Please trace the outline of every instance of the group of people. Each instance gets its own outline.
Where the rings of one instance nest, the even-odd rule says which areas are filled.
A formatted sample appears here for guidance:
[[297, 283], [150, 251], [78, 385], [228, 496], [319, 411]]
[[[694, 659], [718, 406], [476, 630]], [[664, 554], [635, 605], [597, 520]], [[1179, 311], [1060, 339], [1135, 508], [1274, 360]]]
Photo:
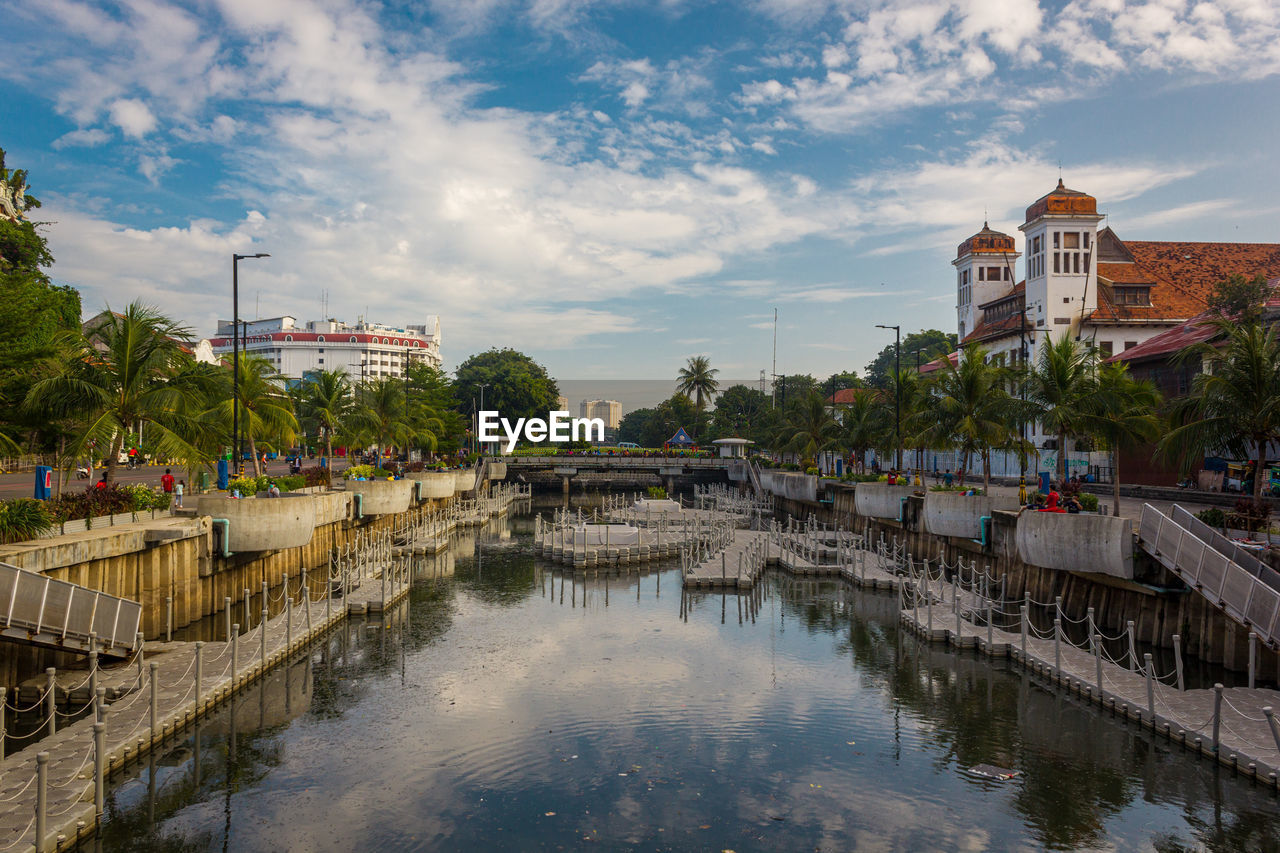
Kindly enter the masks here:
[[[1043, 512], [1070, 513], [1074, 514], [1083, 511], [1083, 505], [1076, 494], [1068, 494], [1065, 498], [1059, 493], [1056, 483], [1050, 481], [1048, 494], [1036, 493], [1024, 509]], [[1072, 484], [1078, 484], [1078, 478], [1072, 478]]]

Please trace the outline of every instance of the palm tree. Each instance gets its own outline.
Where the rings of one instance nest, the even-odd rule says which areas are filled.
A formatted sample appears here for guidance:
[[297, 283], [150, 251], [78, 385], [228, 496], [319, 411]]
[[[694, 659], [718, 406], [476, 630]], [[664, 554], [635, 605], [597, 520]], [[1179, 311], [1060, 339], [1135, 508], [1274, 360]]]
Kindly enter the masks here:
[[1057, 435], [1056, 479], [1061, 483], [1066, 477], [1067, 438], [1084, 433], [1087, 414], [1097, 408], [1096, 351], [1091, 347], [1082, 346], [1065, 334], [1056, 341], [1047, 343], [1041, 350], [1038, 361], [1026, 379], [1029, 410], [1043, 429]]
[[[262, 474], [258, 450], [259, 439], [273, 449], [293, 444], [298, 427], [291, 399], [286, 391], [283, 378], [269, 361], [260, 356], [241, 353], [238, 403], [241, 428], [248, 441], [255, 476]], [[232, 420], [231, 398], [229, 394], [213, 411], [224, 424]]]
[[331, 464], [333, 437], [346, 434], [354, 428], [357, 409], [350, 378], [343, 367], [336, 370], [322, 370], [310, 375], [301, 387], [302, 397], [300, 411], [305, 419], [313, 423], [324, 443], [324, 464], [327, 469]]
[[1097, 371], [1097, 407], [1086, 417], [1086, 425], [1093, 433], [1107, 442], [1111, 449], [1113, 470], [1113, 514], [1119, 516], [1120, 487], [1119, 454], [1121, 449], [1129, 449], [1141, 443], [1154, 440], [1159, 434], [1161, 424], [1156, 412], [1160, 403], [1160, 396], [1152, 382], [1134, 379], [1125, 363], [1103, 363]]
[[883, 443], [891, 432], [892, 428], [888, 421], [883, 393], [876, 389], [866, 388], [854, 390], [850, 395], [850, 403], [840, 405], [840, 412], [842, 431], [842, 443], [851, 449], [857, 467], [863, 468], [863, 461], [868, 450]]
[[68, 355], [56, 374], [32, 384], [24, 405], [53, 416], [73, 419], [77, 425], [67, 455], [80, 456], [92, 445], [106, 449], [105, 481], [112, 483], [126, 433], [144, 423], [157, 449], [168, 457], [193, 464], [203, 457], [193, 442], [202, 429], [194, 413], [203, 397], [195, 383], [182, 380], [182, 369], [191, 358], [183, 346], [192, 339], [191, 331], [137, 300], [120, 313], [104, 312], [102, 319], [89, 329], [62, 333], [59, 342]]
[[1209, 320], [1216, 328], [1215, 339], [1191, 346], [1178, 355], [1180, 361], [1200, 362], [1205, 369], [1193, 378], [1190, 394], [1173, 402], [1170, 419], [1177, 425], [1161, 439], [1158, 448], [1163, 455], [1186, 460], [1190, 455], [1224, 451], [1246, 459], [1251, 451], [1256, 454], [1257, 467], [1254, 476], [1254, 497], [1260, 497], [1265, 483], [1266, 448], [1269, 442], [1280, 441], [1280, 344], [1274, 327], [1264, 328], [1257, 320], [1239, 325], [1232, 319]]
[[1015, 418], [1016, 401], [1008, 394], [1009, 375], [1005, 369], [987, 362], [984, 351], [977, 344], [970, 344], [963, 351], [956, 365], [947, 360], [929, 381], [927, 393], [930, 403], [916, 418], [924, 443], [952, 447], [960, 451], [962, 462], [958, 470], [959, 483], [963, 486], [969, 458], [975, 453], [980, 456], [983, 466], [984, 488], [989, 489], [991, 448], [1009, 443]]
[[779, 434], [779, 443], [782, 448], [800, 454], [806, 466], [816, 459], [817, 454], [835, 444], [839, 436], [840, 426], [828, 408], [824, 399], [819, 393], [811, 393], [808, 398], [790, 410]]
[[416, 443], [420, 446], [434, 450], [445, 428], [434, 409], [424, 403], [407, 401], [403, 380], [385, 376], [361, 386], [359, 396], [358, 429], [379, 446], [379, 452]]
[[718, 383], [714, 377], [719, 371], [710, 367], [709, 358], [700, 355], [689, 358], [687, 366], [679, 370], [677, 388], [678, 392], [694, 399], [695, 405], [700, 414], [703, 410], [706, 402], [718, 389]]

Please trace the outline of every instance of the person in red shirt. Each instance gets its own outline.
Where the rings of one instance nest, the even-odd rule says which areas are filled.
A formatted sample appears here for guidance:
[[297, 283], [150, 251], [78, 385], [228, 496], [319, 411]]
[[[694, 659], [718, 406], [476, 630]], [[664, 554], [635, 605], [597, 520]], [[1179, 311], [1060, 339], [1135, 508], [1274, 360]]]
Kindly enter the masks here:
[[160, 479], [163, 492], [170, 495], [173, 492], [175, 480], [171, 473], [171, 469], [167, 468]]
[[108, 488], [107, 479], [107, 475], [104, 473], [94, 487], [97, 490], [104, 490]]

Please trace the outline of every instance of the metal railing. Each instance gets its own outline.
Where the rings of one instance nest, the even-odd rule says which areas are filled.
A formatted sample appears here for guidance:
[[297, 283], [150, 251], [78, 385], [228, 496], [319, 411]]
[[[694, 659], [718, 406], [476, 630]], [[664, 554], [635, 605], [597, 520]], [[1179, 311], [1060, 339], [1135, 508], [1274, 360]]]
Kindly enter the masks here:
[[4, 619], [3, 635], [11, 639], [86, 653], [96, 648], [107, 654], [125, 657], [134, 647], [141, 617], [141, 604], [0, 562], [0, 614]]
[[1265, 643], [1273, 648], [1280, 647], [1280, 589], [1271, 586], [1227, 556], [1209, 545], [1194, 533], [1148, 504], [1144, 504], [1140, 524], [1140, 540], [1145, 550], [1236, 621], [1254, 630]]

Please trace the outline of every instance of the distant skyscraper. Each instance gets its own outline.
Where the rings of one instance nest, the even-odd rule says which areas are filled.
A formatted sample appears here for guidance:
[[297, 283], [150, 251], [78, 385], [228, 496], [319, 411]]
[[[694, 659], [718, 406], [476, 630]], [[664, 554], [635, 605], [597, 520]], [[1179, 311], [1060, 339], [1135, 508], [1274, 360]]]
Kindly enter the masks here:
[[620, 402], [612, 400], [584, 400], [580, 405], [580, 417], [587, 418], [600, 418], [604, 423], [606, 428], [612, 430], [618, 428], [622, 415], [622, 407]]
[[557, 396], [556, 409], [559, 411], [569, 411], [569, 402], [567, 397], [563, 395]]

